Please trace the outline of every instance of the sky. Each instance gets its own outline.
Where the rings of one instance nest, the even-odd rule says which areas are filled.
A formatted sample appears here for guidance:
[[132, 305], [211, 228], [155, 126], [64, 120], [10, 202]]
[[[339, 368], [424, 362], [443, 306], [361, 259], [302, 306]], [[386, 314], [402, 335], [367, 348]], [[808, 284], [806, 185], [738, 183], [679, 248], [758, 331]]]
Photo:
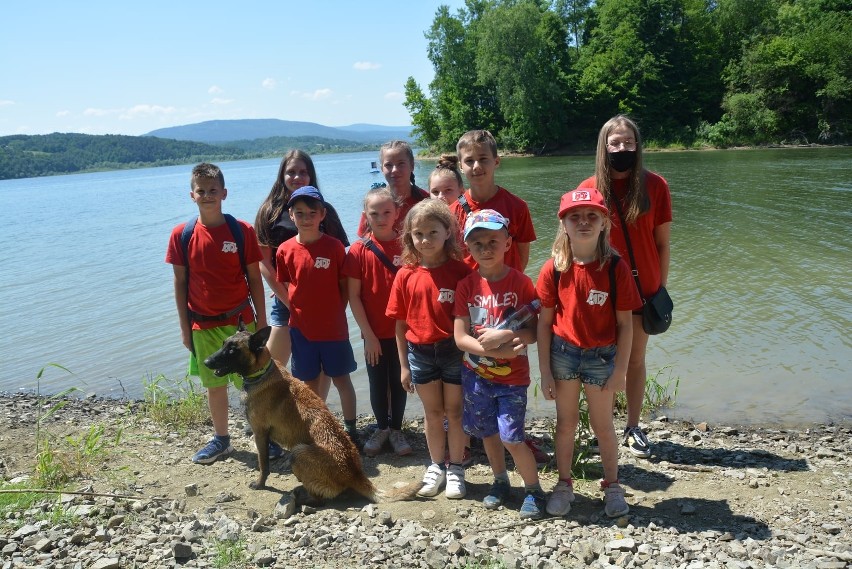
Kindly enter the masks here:
[[223, 119], [272, 118], [337, 126], [364, 123], [391, 126], [411, 125], [410, 118], [403, 104], [405, 80], [412, 75], [426, 93], [434, 75], [424, 35], [442, 4], [454, 15], [464, 0], [314, 0], [244, 1], [149, 0], [145, 2], [32, 0], [4, 0], [0, 25], [0, 135], [62, 133], [142, 135], [159, 128]]

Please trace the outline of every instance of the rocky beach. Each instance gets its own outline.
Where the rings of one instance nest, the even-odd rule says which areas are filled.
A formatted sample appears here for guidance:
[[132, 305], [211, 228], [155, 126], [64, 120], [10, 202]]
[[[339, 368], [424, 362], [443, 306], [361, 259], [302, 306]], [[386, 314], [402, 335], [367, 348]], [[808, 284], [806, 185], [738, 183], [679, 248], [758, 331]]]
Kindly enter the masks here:
[[[232, 409], [231, 431], [235, 454], [210, 466], [193, 465], [189, 457], [210, 437], [207, 425], [178, 433], [145, 417], [138, 402], [91, 398], [70, 400], [45, 419], [49, 404], [27, 394], [0, 397], [0, 468], [6, 493], [34, 474], [38, 417], [42, 417], [40, 435], [57, 455], [79, 445], [94, 428], [99, 432], [95, 464], [72, 481], [70, 493], [44, 495], [26, 509], [5, 509], [0, 526], [0, 567], [98, 568], [155, 567], [443, 567], [522, 568], [580, 567], [667, 568], [842, 568], [852, 566], [852, 424], [769, 427], [705, 424], [660, 417], [643, 425], [655, 445], [650, 459], [637, 459], [621, 448], [620, 475], [631, 511], [619, 519], [605, 517], [597, 479], [575, 481], [577, 500], [568, 516], [523, 523], [518, 516], [521, 498], [520, 478], [512, 472], [513, 496], [503, 509], [488, 512], [480, 504], [492, 480], [482, 448], [474, 448], [474, 464], [466, 470], [468, 493], [462, 500], [433, 499], [373, 504], [360, 497], [344, 495], [320, 508], [296, 507], [291, 492], [298, 485], [286, 457], [273, 462], [267, 490], [249, 490], [256, 468], [256, 455], [239, 409]], [[416, 452], [405, 458], [386, 453], [363, 459], [365, 470], [379, 488], [388, 489], [420, 479], [427, 459], [421, 421], [406, 422], [406, 433]], [[552, 420], [532, 421], [530, 432], [551, 452]], [[555, 462], [541, 466], [541, 483], [546, 491], [556, 483]], [[370, 417], [358, 420], [365, 434]]]

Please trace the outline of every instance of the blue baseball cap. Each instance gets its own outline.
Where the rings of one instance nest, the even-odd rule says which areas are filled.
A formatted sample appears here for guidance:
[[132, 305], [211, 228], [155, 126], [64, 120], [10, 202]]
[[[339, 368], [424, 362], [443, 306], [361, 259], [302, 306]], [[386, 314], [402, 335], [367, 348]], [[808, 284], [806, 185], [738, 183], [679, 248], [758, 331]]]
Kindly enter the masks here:
[[490, 209], [483, 209], [475, 212], [468, 216], [465, 223], [463, 239], [466, 240], [471, 232], [476, 229], [487, 229], [491, 230], [508, 229], [508, 221], [497, 211]]
[[311, 186], [304, 186], [294, 191], [290, 196], [287, 203], [288, 207], [292, 205], [298, 198], [311, 198], [318, 201], [324, 205], [324, 199], [318, 188]]

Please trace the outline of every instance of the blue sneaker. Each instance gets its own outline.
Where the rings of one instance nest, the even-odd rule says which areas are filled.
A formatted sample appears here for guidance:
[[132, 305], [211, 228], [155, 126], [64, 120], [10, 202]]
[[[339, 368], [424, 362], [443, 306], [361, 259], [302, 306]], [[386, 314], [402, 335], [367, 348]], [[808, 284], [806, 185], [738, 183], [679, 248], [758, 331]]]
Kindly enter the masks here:
[[268, 444], [268, 456], [270, 460], [273, 460], [279, 458], [284, 454], [284, 450], [277, 443], [270, 441]]
[[534, 520], [542, 518], [545, 510], [545, 498], [543, 493], [540, 489], [533, 491], [527, 491], [523, 504], [520, 510], [520, 518], [525, 519]]
[[510, 494], [511, 488], [509, 482], [496, 478], [487, 495], [483, 500], [483, 506], [487, 509], [493, 510], [499, 508], [506, 500]]
[[230, 437], [224, 437], [214, 436], [208, 443], [193, 456], [192, 461], [197, 464], [210, 464], [234, 452], [234, 448], [230, 445]]

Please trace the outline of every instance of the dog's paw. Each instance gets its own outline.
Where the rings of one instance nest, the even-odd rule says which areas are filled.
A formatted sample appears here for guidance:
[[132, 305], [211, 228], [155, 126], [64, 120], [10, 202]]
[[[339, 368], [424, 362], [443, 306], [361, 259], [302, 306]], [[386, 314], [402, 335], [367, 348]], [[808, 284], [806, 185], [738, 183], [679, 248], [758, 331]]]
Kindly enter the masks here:
[[249, 488], [253, 490], [261, 490], [266, 488], [265, 481], [261, 481], [257, 480], [259, 481], [253, 481], [249, 483]]

